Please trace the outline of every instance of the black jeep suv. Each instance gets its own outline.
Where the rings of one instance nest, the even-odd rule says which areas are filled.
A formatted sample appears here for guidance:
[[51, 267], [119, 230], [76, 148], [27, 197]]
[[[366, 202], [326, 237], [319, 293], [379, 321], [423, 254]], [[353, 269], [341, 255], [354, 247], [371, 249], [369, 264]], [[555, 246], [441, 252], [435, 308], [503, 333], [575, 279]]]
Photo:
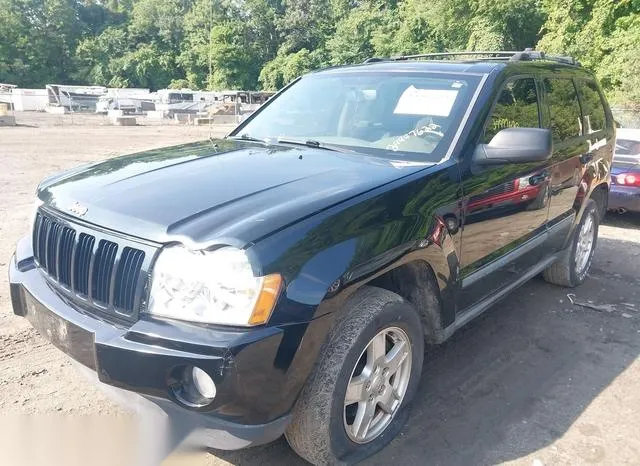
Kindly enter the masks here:
[[601, 216], [605, 213], [615, 132], [611, 112], [595, 79], [574, 60], [529, 51], [454, 57], [428, 55], [368, 60], [365, 64], [327, 69], [295, 80], [225, 138], [124, 156], [50, 177], [39, 185], [32, 234], [20, 241], [9, 270], [14, 313], [26, 317], [46, 337], [117, 392], [155, 404], [196, 431], [205, 432], [205, 446], [234, 449], [273, 440], [284, 434], [296, 452], [315, 464], [356, 462], [383, 448], [402, 428], [420, 383], [425, 344], [437, 344], [513, 290], [541, 272], [550, 283], [573, 287], [584, 281], [592, 260]]

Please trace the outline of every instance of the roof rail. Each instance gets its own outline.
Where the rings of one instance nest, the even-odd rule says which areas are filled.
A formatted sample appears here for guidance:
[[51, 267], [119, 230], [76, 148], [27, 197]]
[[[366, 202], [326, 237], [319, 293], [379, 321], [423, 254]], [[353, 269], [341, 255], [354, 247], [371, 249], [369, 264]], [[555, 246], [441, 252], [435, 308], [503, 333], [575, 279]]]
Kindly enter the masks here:
[[536, 51], [527, 47], [524, 51], [464, 51], [433, 53], [395, 56], [387, 58], [373, 57], [366, 59], [363, 63], [370, 63], [384, 61], [400, 61], [426, 59], [446, 59], [466, 56], [479, 61], [484, 59], [495, 60], [523, 61], [544, 60], [556, 62], [574, 66], [582, 66], [579, 62], [570, 56], [548, 55], [541, 51]]

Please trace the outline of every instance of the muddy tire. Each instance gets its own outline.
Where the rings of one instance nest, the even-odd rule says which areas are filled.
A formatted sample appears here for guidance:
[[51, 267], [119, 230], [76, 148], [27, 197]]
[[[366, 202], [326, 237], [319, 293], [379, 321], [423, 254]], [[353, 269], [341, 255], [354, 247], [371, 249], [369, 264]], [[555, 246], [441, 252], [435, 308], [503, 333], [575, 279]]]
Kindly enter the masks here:
[[381, 450], [398, 434], [408, 418], [411, 402], [418, 388], [424, 355], [424, 340], [421, 321], [415, 309], [395, 293], [375, 287], [365, 287], [352, 297], [341, 312], [322, 349], [318, 360], [294, 408], [292, 421], [285, 435], [292, 448], [303, 458], [315, 465], [351, 464], [362, 460]]
[[553, 264], [542, 273], [545, 280], [553, 284], [566, 287], [575, 287], [584, 282], [590, 267], [596, 246], [600, 217], [599, 207], [594, 200], [589, 199], [585, 208], [581, 219], [574, 232], [570, 245], [565, 250], [559, 260]]

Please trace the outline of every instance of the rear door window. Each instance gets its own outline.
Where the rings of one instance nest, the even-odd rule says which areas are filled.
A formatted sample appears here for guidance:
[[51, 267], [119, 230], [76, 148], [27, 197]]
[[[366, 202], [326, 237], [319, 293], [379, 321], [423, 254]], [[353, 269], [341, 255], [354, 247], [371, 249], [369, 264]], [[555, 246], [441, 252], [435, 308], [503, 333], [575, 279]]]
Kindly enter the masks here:
[[494, 137], [496, 133], [505, 128], [526, 127], [539, 127], [539, 109], [535, 81], [533, 78], [522, 78], [507, 83], [501, 92], [497, 102], [487, 123], [483, 139], [483, 143], [488, 143]]
[[586, 133], [592, 133], [604, 129], [606, 125], [606, 120], [605, 111], [601, 96], [594, 82], [586, 81], [582, 81], [579, 85], [581, 96], [581, 101], [583, 106], [584, 122]]
[[573, 81], [574, 80], [561, 78], [544, 78], [544, 85], [547, 95], [547, 102], [549, 106], [550, 114], [551, 128], [554, 142], [558, 142], [582, 135], [581, 111], [576, 90]]

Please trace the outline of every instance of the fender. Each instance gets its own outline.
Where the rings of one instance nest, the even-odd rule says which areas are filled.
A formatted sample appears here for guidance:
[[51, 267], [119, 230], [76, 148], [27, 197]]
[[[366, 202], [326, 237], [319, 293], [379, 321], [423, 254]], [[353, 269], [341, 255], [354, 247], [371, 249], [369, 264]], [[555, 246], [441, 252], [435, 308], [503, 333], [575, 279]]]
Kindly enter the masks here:
[[295, 335], [296, 341], [286, 342], [289, 347], [299, 346], [297, 351], [288, 351], [289, 359], [278, 361], [284, 372], [280, 409], [283, 413], [292, 406], [315, 362], [335, 317], [343, 308], [345, 301], [363, 286], [371, 284], [386, 273], [408, 264], [421, 264], [436, 280], [439, 305], [436, 316], [428, 316], [434, 326], [445, 327], [455, 319], [455, 299], [458, 274], [458, 253], [455, 239], [460, 233], [455, 229], [450, 233], [444, 220], [445, 215], [460, 218], [458, 203], [461, 194], [457, 162], [450, 161], [438, 166], [434, 166], [328, 209], [274, 234], [251, 246], [251, 253], [260, 263], [264, 274], [279, 272], [283, 275], [285, 287], [269, 325], [287, 326], [296, 323], [310, 323], [305, 331]]

